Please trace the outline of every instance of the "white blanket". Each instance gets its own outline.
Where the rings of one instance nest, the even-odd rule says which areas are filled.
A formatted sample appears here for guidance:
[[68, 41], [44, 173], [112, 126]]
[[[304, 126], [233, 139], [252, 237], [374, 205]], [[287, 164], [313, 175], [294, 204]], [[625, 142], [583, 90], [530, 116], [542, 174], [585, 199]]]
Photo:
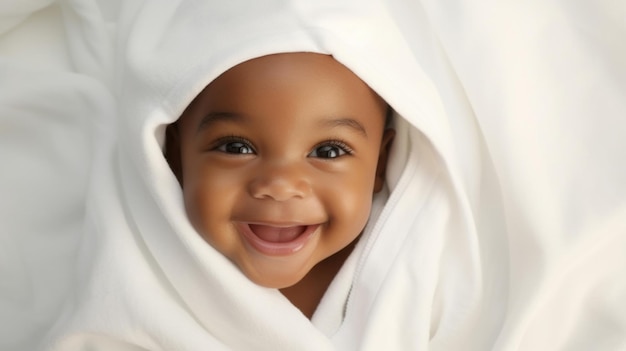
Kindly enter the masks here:
[[[48, 5], [49, 1], [27, 1], [0, 26], [2, 135], [0, 283], [0, 349], [117, 350], [619, 350], [626, 348], [626, 98], [626, 6], [618, 2], [539, 2], [356, 0], [107, 1], [70, 0]], [[199, 237], [185, 216], [180, 189], [162, 154], [164, 130], [205, 86], [226, 69], [246, 60], [272, 53], [301, 51], [329, 53], [357, 74], [394, 108], [397, 134], [388, 171], [387, 192], [378, 196], [363, 238], [331, 286], [310, 322], [277, 291], [252, 284], [236, 267]]]

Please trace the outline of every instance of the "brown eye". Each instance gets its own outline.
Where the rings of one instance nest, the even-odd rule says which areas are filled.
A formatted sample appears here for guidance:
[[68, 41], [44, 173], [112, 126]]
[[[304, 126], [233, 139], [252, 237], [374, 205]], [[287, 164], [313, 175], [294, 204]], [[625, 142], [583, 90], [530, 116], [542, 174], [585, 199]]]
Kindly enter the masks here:
[[228, 153], [241, 154], [250, 154], [254, 153], [252, 149], [247, 145], [239, 142], [232, 142], [219, 147], [218, 150]]
[[343, 156], [352, 154], [352, 149], [346, 144], [340, 141], [329, 141], [315, 147], [308, 156], [311, 157], [330, 159], [337, 158]]
[[228, 137], [226, 138], [222, 138], [218, 141], [213, 149], [220, 152], [231, 154], [254, 154], [255, 151], [250, 142], [242, 138], [236, 137]]

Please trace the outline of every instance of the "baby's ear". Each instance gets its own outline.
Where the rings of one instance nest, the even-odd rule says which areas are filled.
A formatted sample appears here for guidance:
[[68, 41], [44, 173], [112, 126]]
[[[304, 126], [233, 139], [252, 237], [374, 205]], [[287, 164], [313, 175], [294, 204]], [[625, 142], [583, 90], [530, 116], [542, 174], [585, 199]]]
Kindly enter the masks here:
[[174, 123], [167, 126], [165, 136], [165, 150], [164, 155], [170, 167], [177, 179], [180, 185], [182, 186], [182, 170], [181, 157], [180, 138], [180, 134], [179, 129], [177, 123]]
[[375, 178], [374, 188], [373, 190], [375, 194], [382, 190], [385, 180], [386, 171], [388, 158], [392, 143], [395, 136], [395, 129], [386, 129], [384, 132], [380, 148], [378, 161]]

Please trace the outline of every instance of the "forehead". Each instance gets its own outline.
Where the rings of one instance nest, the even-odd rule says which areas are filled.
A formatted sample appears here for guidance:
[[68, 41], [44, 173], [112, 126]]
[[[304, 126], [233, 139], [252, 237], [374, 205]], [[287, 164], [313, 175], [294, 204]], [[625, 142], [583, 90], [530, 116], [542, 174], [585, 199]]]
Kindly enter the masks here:
[[[384, 101], [357, 76], [344, 66], [328, 55], [309, 53], [288, 53], [264, 56], [250, 60], [235, 66], [225, 72], [208, 85], [189, 106], [188, 110], [198, 110], [204, 113], [220, 113], [239, 114], [254, 117], [265, 117], [288, 114], [304, 117], [352, 117], [370, 118], [374, 115], [385, 114], [386, 108]], [[190, 113], [186, 112], [183, 116], [188, 115], [196, 116], [193, 120], [198, 124], [199, 113]]]

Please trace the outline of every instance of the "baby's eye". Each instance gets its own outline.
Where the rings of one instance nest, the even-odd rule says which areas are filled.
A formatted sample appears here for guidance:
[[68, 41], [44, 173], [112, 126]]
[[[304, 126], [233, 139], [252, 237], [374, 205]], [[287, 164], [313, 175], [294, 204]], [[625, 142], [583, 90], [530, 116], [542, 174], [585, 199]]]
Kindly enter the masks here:
[[255, 153], [254, 149], [248, 141], [242, 138], [226, 138], [225, 140], [221, 140], [218, 145], [213, 149], [222, 152], [232, 154], [253, 154]]
[[310, 157], [325, 158], [330, 159], [340, 157], [352, 153], [351, 148], [346, 144], [340, 141], [330, 141], [315, 147], [308, 156]]

